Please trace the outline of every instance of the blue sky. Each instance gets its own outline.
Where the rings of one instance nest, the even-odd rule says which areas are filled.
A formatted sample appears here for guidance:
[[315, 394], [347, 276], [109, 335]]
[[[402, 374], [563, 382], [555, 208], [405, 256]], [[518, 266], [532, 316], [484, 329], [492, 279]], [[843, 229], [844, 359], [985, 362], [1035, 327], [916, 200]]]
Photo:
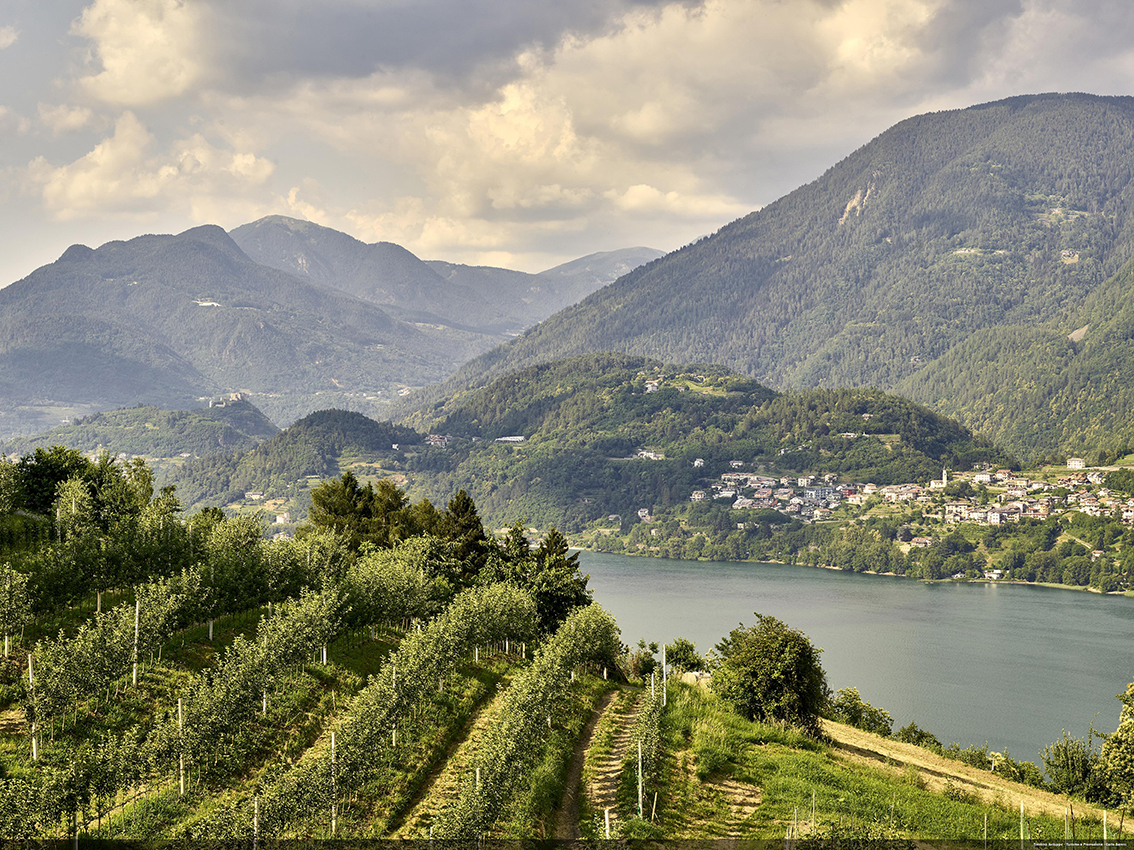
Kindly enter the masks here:
[[323, 0], [4, 0], [0, 19], [0, 286], [17, 280], [77, 242], [95, 246], [109, 240], [212, 223], [230, 228], [273, 212], [312, 220], [369, 241], [393, 240], [425, 258], [538, 270], [587, 253], [638, 244], [672, 250], [805, 183], [889, 126], [910, 115], [1044, 90], [1134, 95], [1134, 3], [1097, 0], [712, 0], [674, 3], [626, 0]]

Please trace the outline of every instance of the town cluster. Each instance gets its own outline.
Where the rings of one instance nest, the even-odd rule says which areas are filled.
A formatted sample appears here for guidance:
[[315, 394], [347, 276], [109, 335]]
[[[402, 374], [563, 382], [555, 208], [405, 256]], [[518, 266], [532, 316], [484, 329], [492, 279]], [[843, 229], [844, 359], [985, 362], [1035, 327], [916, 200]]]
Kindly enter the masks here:
[[[828, 517], [843, 503], [862, 505], [875, 496], [891, 503], [915, 503], [923, 507], [925, 515], [955, 523], [964, 522], [995, 526], [1025, 518], [1046, 519], [1054, 513], [1072, 509], [1091, 516], [1121, 516], [1122, 521], [1134, 525], [1134, 499], [1117, 494], [1102, 486], [1106, 472], [1087, 468], [1081, 458], [1068, 459], [1070, 474], [1053, 481], [1031, 479], [1007, 469], [977, 469], [952, 477], [944, 469], [941, 478], [924, 484], [907, 483], [884, 486], [836, 483], [834, 474], [774, 477], [742, 471], [743, 461], [731, 461], [732, 469], [704, 489], [694, 490], [689, 498], [693, 503], [727, 498], [734, 510], [771, 508], [810, 522]], [[956, 482], [969, 482], [975, 495], [942, 502], [942, 491]], [[697, 458], [693, 466], [703, 466], [703, 460]]]
[[[733, 510], [770, 508], [808, 520], [827, 518], [845, 500], [853, 499], [861, 495], [862, 489], [859, 485], [835, 483], [836, 475], [830, 474], [822, 477], [814, 475], [774, 477], [742, 471], [743, 461], [730, 461], [731, 471], [724, 473], [707, 489], [694, 490], [690, 497], [694, 503], [711, 499], [729, 499]], [[698, 458], [693, 462], [695, 467], [703, 467], [704, 461]]]

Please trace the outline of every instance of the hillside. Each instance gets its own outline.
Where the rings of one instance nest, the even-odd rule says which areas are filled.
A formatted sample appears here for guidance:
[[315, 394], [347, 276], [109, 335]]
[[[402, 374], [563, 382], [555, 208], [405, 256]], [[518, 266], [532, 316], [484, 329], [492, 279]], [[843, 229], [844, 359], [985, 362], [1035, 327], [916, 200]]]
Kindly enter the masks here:
[[1025, 459], [1049, 457], [1060, 462], [1069, 455], [1088, 456], [1092, 463], [1105, 464], [1127, 453], [1126, 447], [1134, 443], [1134, 391], [1127, 377], [1134, 372], [1134, 306], [1128, 296], [1134, 286], [1134, 262], [1097, 288], [1062, 324], [1051, 323], [1041, 326], [1014, 325], [981, 330], [897, 386], [897, 391], [963, 421]]
[[728, 472], [734, 460], [746, 471], [779, 475], [796, 472], [831, 474], [840, 479], [885, 484], [937, 478], [943, 465], [966, 470], [979, 461], [1006, 463], [1006, 457], [957, 424], [923, 407], [876, 390], [818, 390], [781, 394], [719, 366], [667, 366], [649, 359], [616, 354], [584, 355], [524, 369], [480, 389], [463, 392], [410, 420], [420, 430], [453, 437], [448, 446], [421, 450], [405, 462], [412, 493], [433, 498], [452, 486], [466, 487], [488, 519], [499, 526], [525, 516], [534, 524], [575, 531], [592, 520], [687, 502], [692, 491]]
[[591, 255], [536, 275], [507, 269], [469, 266], [441, 261], [424, 262], [403, 247], [387, 242], [368, 244], [330, 228], [282, 216], [270, 216], [234, 229], [229, 235], [251, 258], [264, 265], [307, 277], [370, 302], [407, 321], [439, 323], [464, 330], [474, 330], [484, 335], [482, 350], [504, 341], [502, 334], [516, 334], [605, 285], [637, 265], [660, 256], [661, 252], [640, 248]]
[[4, 453], [23, 456], [38, 447], [64, 446], [86, 452], [103, 450], [153, 458], [168, 458], [186, 454], [201, 456], [222, 452], [244, 451], [275, 435], [280, 430], [248, 401], [228, 399], [209, 407], [186, 411], [169, 411], [151, 406], [142, 406], [89, 415], [35, 437], [15, 440], [0, 449]]
[[247, 451], [207, 456], [187, 462], [174, 478], [179, 497], [188, 505], [201, 503], [220, 504], [243, 499], [246, 491], [259, 491], [271, 496], [294, 496], [300, 483], [309, 476], [320, 478], [338, 476], [340, 459], [349, 454], [364, 455], [369, 458], [395, 456], [394, 445], [410, 447], [420, 442], [420, 436], [411, 429], [372, 420], [361, 414], [339, 410], [323, 410], [308, 415], [278, 434]]
[[442, 390], [422, 398], [425, 402], [532, 364], [589, 351], [614, 350], [676, 362], [719, 362], [774, 387], [895, 386], [979, 331], [1004, 325], [1029, 327], [1049, 322], [1070, 334], [1072, 316], [1090, 294], [1134, 256], [1134, 223], [1129, 214], [1134, 195], [1129, 164], [1134, 144], [1134, 98], [1038, 94], [912, 118], [897, 124], [807, 185], [697, 242], [629, 273], [615, 283], [466, 365]]
[[274, 419], [286, 421], [334, 400], [315, 401], [320, 393], [354, 393], [373, 401], [396, 392], [403, 383], [418, 384], [443, 378], [476, 349], [475, 335], [435, 331], [400, 322], [373, 305], [330, 288], [256, 264], [218, 227], [204, 226], [173, 236], [145, 236], [92, 249], [74, 245], [58, 260], [0, 291], [0, 401], [8, 412], [21, 405], [96, 404], [106, 408], [144, 403], [173, 408], [194, 407], [200, 398], [235, 390], [255, 394], [255, 403]]

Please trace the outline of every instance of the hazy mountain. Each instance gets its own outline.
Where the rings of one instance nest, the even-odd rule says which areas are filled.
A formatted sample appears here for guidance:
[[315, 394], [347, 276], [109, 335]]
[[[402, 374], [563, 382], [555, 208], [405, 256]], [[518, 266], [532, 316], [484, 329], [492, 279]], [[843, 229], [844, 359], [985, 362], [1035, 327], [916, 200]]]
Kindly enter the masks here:
[[615, 350], [678, 362], [719, 362], [776, 387], [869, 385], [892, 388], [980, 330], [1006, 325], [1029, 327], [1052, 322], [1062, 328], [1086, 298], [1134, 255], [1134, 184], [1134, 98], [1039, 94], [912, 118], [896, 125], [805, 186], [701, 240], [640, 268], [465, 366], [445, 388], [425, 397], [425, 401], [532, 364], [587, 351]]
[[84, 405], [108, 408], [144, 403], [173, 408], [197, 407], [200, 398], [235, 389], [256, 394], [256, 403], [273, 417], [286, 422], [314, 408], [336, 403], [340, 393], [387, 397], [401, 385], [441, 380], [480, 346], [475, 335], [425, 329], [394, 319], [375, 305], [297, 275], [287, 274], [255, 263], [218, 227], [205, 225], [174, 236], [145, 236], [92, 249], [74, 245], [58, 260], [0, 291], [0, 407], [9, 412], [23, 405]]
[[605, 285], [632, 268], [662, 254], [649, 248], [635, 248], [590, 255], [536, 275], [501, 268], [464, 265], [435, 260], [424, 262], [400, 246], [387, 242], [368, 244], [333, 229], [283, 216], [270, 216], [234, 229], [230, 236], [251, 258], [266, 266], [306, 276], [372, 302], [399, 318], [422, 323], [438, 323], [485, 334], [485, 349], [501, 341], [503, 334], [516, 334]]

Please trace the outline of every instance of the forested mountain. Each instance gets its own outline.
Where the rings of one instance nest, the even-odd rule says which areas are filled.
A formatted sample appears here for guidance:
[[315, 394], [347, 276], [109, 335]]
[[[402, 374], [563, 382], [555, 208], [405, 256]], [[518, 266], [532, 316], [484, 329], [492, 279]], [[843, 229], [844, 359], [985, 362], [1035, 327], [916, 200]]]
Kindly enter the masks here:
[[942, 465], [964, 470], [979, 462], [1008, 463], [1008, 459], [955, 422], [901, 398], [870, 389], [817, 390], [780, 394], [720, 366], [668, 366], [647, 358], [597, 353], [534, 366], [442, 402], [412, 420], [418, 428], [453, 438], [446, 447], [425, 449], [406, 460], [411, 492], [434, 498], [456, 482], [468, 489], [485, 516], [502, 525], [525, 516], [533, 522], [573, 530], [594, 519], [616, 514], [629, 518], [640, 508], [662, 507], [689, 500], [691, 492], [730, 470], [732, 461], [740, 461], [746, 471], [780, 475], [795, 472], [832, 473], [844, 480], [886, 484], [939, 478]]
[[960, 110], [922, 115], [899, 123], [804, 187], [700, 241], [628, 273], [617, 282], [534, 327], [514, 341], [467, 364], [435, 398], [535, 363], [588, 351], [615, 350], [678, 362], [717, 361], [775, 387], [870, 385], [889, 388], [908, 378], [978, 331], [1003, 325], [1032, 327], [1048, 322], [1067, 335], [1085, 298], [1134, 256], [1134, 220], [1129, 214], [1134, 197], [1134, 98], [1075, 95], [1025, 96]]
[[300, 277], [264, 267], [250, 260], [219, 226], [203, 226], [175, 236], [145, 236], [92, 249], [73, 245], [61, 258], [0, 291], [0, 403], [8, 411], [25, 404], [97, 404], [108, 408], [145, 402], [175, 409], [199, 405], [200, 398], [234, 390], [256, 393], [256, 403], [270, 415], [284, 421], [335, 401], [332, 396], [316, 402], [319, 393], [389, 394], [405, 383], [420, 384], [444, 378], [477, 348], [475, 335], [421, 328], [394, 319], [374, 305]]
[[387, 242], [368, 244], [330, 228], [282, 216], [270, 216], [234, 229], [230, 236], [251, 258], [265, 265], [311, 278], [381, 306], [393, 315], [409, 321], [433, 322], [486, 334], [485, 348], [502, 340], [501, 334], [517, 333], [587, 295], [641, 263], [658, 257], [662, 252], [641, 248], [592, 255], [536, 275], [493, 267], [477, 267], [438, 261], [423, 262], [403, 247]]
[[243, 400], [226, 399], [212, 406], [188, 411], [170, 411], [152, 406], [141, 406], [91, 414], [35, 437], [14, 440], [6, 446], [0, 445], [0, 453], [24, 455], [39, 447], [48, 448], [58, 445], [87, 452], [104, 450], [116, 454], [138, 455], [153, 458], [175, 457], [184, 453], [201, 456], [217, 453], [248, 450], [279, 432], [278, 428], [252, 404]]
[[1134, 270], [1134, 261], [1094, 291], [1065, 321], [1038, 326], [1015, 325], [983, 329], [896, 387], [899, 392], [960, 419], [1023, 458], [1062, 459], [1069, 455], [1085, 455], [1092, 464], [1105, 464], [1125, 454], [1134, 442], [1134, 387], [1129, 379], [1134, 372]]

